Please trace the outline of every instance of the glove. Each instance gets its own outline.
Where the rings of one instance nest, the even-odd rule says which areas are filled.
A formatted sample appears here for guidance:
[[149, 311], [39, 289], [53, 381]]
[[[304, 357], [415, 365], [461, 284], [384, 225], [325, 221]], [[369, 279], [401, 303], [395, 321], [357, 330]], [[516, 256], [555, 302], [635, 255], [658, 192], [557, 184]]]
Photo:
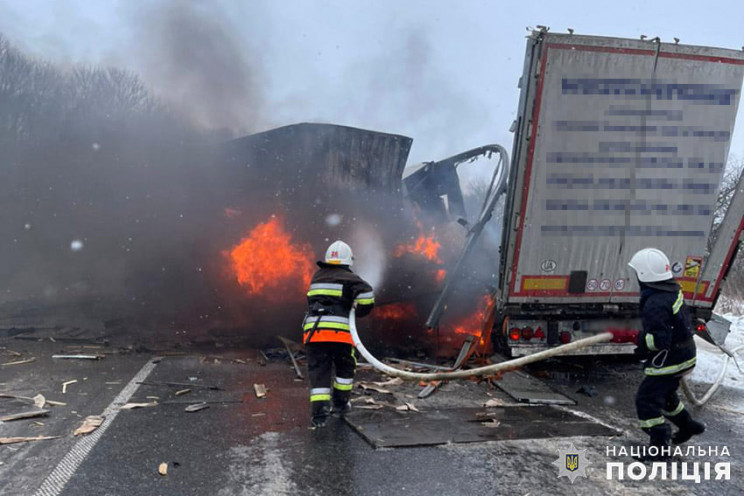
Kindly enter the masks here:
[[633, 352], [634, 356], [641, 360], [644, 360], [650, 357], [650, 352], [646, 346], [645, 333], [640, 333], [638, 336], [637, 345]]

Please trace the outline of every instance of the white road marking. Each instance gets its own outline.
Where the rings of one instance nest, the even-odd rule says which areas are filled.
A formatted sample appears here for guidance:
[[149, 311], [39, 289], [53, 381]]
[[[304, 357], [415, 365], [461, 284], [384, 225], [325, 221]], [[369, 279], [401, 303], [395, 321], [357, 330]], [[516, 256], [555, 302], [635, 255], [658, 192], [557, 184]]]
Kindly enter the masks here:
[[106, 418], [101, 426], [94, 432], [80, 439], [65, 456], [45, 480], [36, 492], [34, 496], [56, 496], [60, 494], [73, 475], [114, 420], [120, 411], [120, 406], [128, 402], [139, 387], [138, 382], [144, 381], [156, 366], [158, 361], [150, 361], [146, 363], [101, 414]]

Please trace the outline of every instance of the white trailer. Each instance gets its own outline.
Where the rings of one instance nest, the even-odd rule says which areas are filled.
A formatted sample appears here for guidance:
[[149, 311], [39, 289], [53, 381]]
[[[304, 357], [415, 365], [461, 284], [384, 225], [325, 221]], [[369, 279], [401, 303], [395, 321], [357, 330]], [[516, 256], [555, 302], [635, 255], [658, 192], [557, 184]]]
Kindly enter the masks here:
[[510, 172], [507, 186], [495, 323], [496, 340], [515, 357], [608, 330], [618, 331], [616, 342], [584, 350], [589, 354], [631, 352], [640, 324], [638, 317], [638, 284], [627, 262], [642, 247], [657, 247], [666, 253], [695, 318], [709, 321], [726, 272], [742, 238], [744, 194], [737, 194], [712, 248], [709, 242], [720, 181], [727, 159], [744, 77], [744, 53], [739, 51], [637, 40], [535, 32], [528, 38]]

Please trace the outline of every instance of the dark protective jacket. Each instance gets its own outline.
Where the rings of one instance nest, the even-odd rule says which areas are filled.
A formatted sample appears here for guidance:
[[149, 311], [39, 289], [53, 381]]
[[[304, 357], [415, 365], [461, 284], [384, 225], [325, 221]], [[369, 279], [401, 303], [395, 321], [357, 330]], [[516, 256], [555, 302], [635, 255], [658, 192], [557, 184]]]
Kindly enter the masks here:
[[304, 343], [329, 342], [339, 342], [353, 345], [349, 324], [349, 313], [354, 303], [356, 303], [356, 316], [363, 317], [370, 313], [374, 305], [374, 295], [372, 287], [347, 266], [329, 264], [322, 262], [316, 262], [320, 268], [314, 275], [307, 294], [308, 304], [308, 311], [303, 322], [303, 339]]
[[652, 376], [681, 374], [693, 368], [696, 362], [696, 348], [694, 343], [690, 317], [680, 286], [673, 280], [654, 283], [641, 283], [641, 295], [640, 304], [643, 327], [643, 331], [639, 337], [639, 347], [642, 352], [647, 352], [649, 357], [645, 364], [645, 374]]

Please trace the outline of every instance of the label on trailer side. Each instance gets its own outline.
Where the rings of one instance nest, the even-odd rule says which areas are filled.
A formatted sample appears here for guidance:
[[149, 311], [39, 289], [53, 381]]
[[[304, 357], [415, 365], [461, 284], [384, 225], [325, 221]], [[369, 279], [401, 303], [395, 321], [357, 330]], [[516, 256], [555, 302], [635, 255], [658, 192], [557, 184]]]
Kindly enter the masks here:
[[709, 281], [697, 281], [705, 252], [721, 177], [725, 166], [741, 91], [744, 59], [708, 55], [696, 46], [685, 54], [681, 46], [673, 52], [635, 49], [597, 44], [591, 45], [551, 43], [546, 36], [539, 64], [540, 72], [533, 118], [538, 132], [528, 151], [525, 175], [526, 194], [522, 197], [521, 216], [511, 277], [510, 301], [638, 301], [638, 288], [634, 273], [626, 266], [633, 253], [645, 247], [658, 247], [669, 256], [674, 271], [689, 299], [698, 283], [698, 300], [703, 302]]

